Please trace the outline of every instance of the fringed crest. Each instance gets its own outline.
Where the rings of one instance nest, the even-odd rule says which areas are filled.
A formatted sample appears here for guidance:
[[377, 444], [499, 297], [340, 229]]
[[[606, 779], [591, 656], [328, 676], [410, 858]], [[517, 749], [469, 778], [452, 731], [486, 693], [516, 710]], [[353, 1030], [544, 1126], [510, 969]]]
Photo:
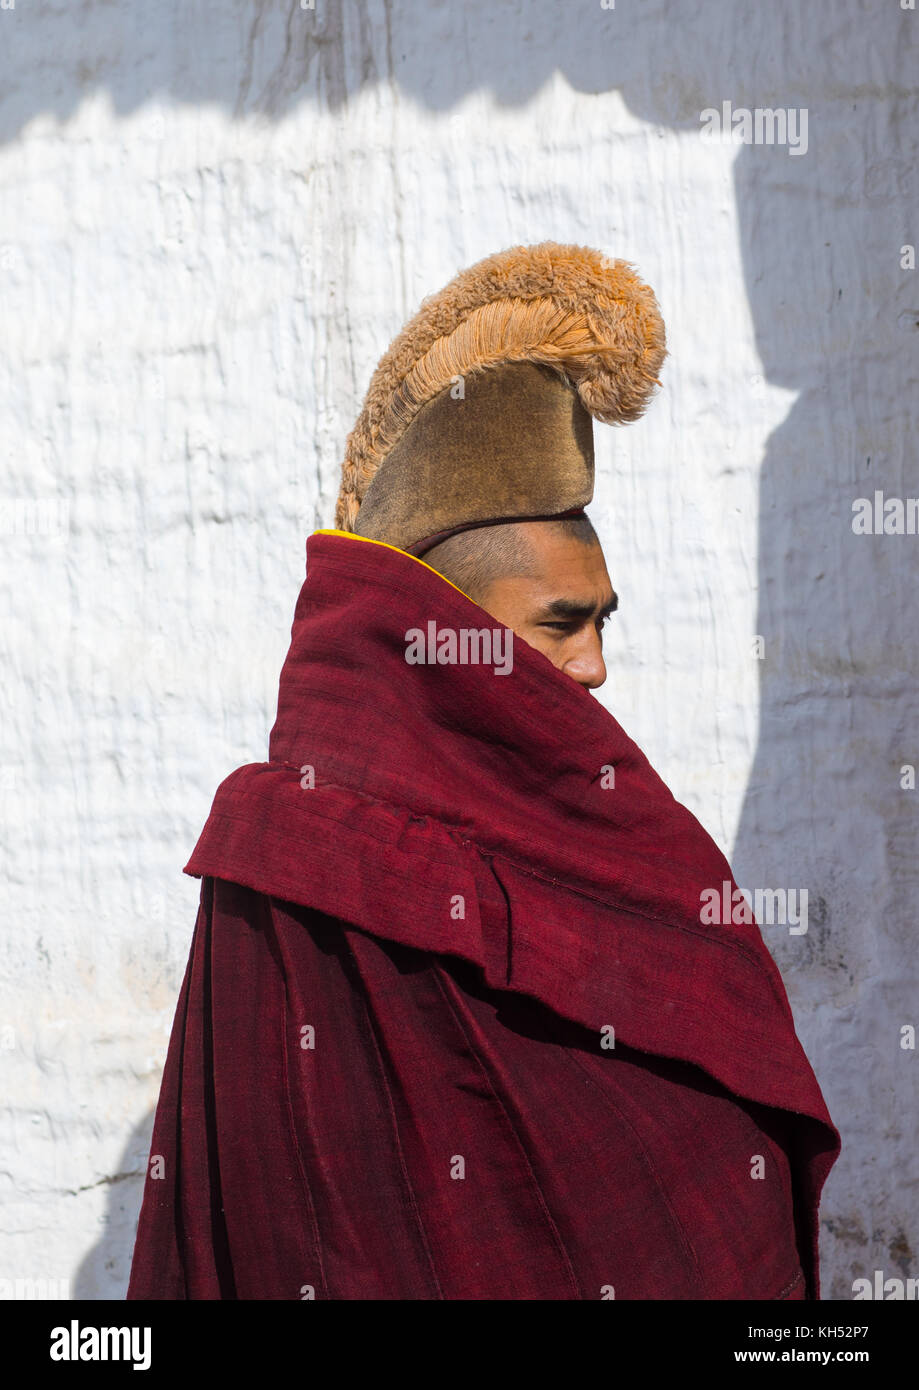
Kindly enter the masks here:
[[439, 292], [426, 298], [381, 359], [371, 379], [360, 416], [348, 438], [335, 521], [337, 529], [352, 530], [365, 492], [384, 458], [402, 436], [421, 407], [457, 378], [506, 362], [529, 361], [551, 367], [577, 389], [583, 405], [595, 419], [617, 425], [638, 419], [648, 404], [666, 353], [664, 324], [653, 291], [638, 278], [630, 264], [585, 247], [546, 242], [535, 246], [518, 246], [493, 255], [464, 270]]

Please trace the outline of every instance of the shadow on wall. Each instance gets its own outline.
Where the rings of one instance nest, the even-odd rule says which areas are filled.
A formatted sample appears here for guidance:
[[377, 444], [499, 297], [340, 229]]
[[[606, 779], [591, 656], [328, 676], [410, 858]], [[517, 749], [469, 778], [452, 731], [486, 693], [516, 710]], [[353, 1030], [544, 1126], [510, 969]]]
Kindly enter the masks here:
[[108, 1194], [105, 1211], [100, 1219], [100, 1237], [83, 1258], [71, 1282], [71, 1295], [74, 1300], [124, 1300], [127, 1291], [135, 1237], [142, 1199], [155, 1110], [151, 1110], [132, 1131], [115, 1175], [108, 1179]]
[[[484, 0], [435, 12], [421, 0], [385, 1], [371, 12], [342, 0], [314, 0], [314, 8], [301, 8], [302, 0], [234, 0], [221, 7], [219, 24], [210, 8], [183, 5], [180, 0], [143, 8], [86, 1], [81, 5], [5, 10], [1, 16], [5, 63], [0, 101], [0, 143], [9, 142], [39, 113], [65, 122], [88, 96], [104, 91], [117, 116], [128, 116], [156, 100], [171, 106], [217, 104], [233, 116], [259, 115], [278, 120], [303, 103], [338, 112], [365, 87], [397, 84], [402, 94], [430, 111], [449, 111], [474, 90], [487, 90], [508, 108], [528, 103], [557, 71], [584, 95], [618, 90], [635, 115], [667, 128], [699, 131], [699, 111], [729, 99], [735, 107], [811, 105], [813, 114], [829, 102], [914, 102], [915, 13], [901, 10], [895, 0], [839, 0], [818, 20], [795, 0], [727, 7], [719, 0], [645, 0], [605, 10], [599, 0], [489, 7]], [[853, 154], [867, 148], [871, 163], [893, 159], [894, 128], [869, 132], [856, 117], [850, 127]], [[904, 131], [900, 154], [907, 163], [911, 152]], [[871, 133], [885, 138], [872, 154]]]
[[[908, 440], [916, 438], [919, 280], [900, 268], [900, 244], [918, 240], [915, 72], [919, 17], [891, 0], [840, 0], [825, 9], [790, 0], [727, 6], [723, 0], [651, 0], [605, 9], [597, 1], [432, 7], [418, 0], [367, 8], [339, 0], [238, 2], [221, 10], [169, 1], [158, 6], [83, 4], [0, 14], [7, 67], [0, 104], [0, 141], [8, 141], [39, 112], [65, 117], [100, 88], [120, 115], [152, 102], [223, 105], [229, 114], [277, 119], [300, 103], [342, 111], [365, 85], [388, 85], [429, 110], [450, 110], [473, 89], [488, 89], [505, 105], [525, 104], [557, 70], [582, 94], [618, 91], [635, 116], [673, 130], [699, 133], [701, 110], [712, 107], [807, 109], [808, 152], [752, 145], [739, 149], [734, 166], [746, 290], [766, 380], [799, 393], [792, 410], [769, 440], [761, 475], [757, 628], [764, 641], [758, 746], [732, 860], [743, 885], [809, 889], [811, 926], [805, 937], [764, 930], [786, 978], [802, 1037], [845, 1138], [827, 1194], [840, 1193], [825, 1227], [840, 1243], [831, 1297], [848, 1297], [854, 1259], [902, 1264], [908, 1187], [917, 1159], [896, 1117], [912, 1111], [891, 1031], [912, 1017], [907, 983], [909, 904], [916, 901], [915, 807], [896, 779], [919, 721], [916, 641], [907, 625], [919, 575], [916, 538], [853, 535], [851, 501], [874, 491], [905, 498]], [[112, 1227], [81, 1269], [81, 1289], [120, 1282], [129, 1253], [136, 1186], [113, 1191]], [[874, 1212], [885, 1182], [860, 1181], [882, 1133], [902, 1185]], [[365, 169], [341, 167], [342, 198], [357, 207]], [[697, 355], [705, 360], [707, 324], [700, 322]], [[844, 1037], [831, 1036], [831, 1022], [845, 1017]]]

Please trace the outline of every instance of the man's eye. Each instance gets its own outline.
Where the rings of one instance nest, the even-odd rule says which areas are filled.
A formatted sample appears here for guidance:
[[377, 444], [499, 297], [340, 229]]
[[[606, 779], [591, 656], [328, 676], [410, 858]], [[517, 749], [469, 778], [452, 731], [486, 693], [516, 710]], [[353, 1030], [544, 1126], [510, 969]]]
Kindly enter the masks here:
[[565, 631], [572, 631], [576, 625], [573, 621], [555, 621], [553, 622], [545, 622], [540, 625]]

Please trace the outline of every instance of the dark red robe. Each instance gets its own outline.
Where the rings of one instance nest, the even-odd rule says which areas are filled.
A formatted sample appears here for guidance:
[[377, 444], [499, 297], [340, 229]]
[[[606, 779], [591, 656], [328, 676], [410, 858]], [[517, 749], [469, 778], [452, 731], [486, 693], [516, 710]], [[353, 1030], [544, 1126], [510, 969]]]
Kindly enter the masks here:
[[266, 763], [241, 767], [223, 782], [186, 872], [202, 877], [201, 902], [164, 1072], [147, 1177], [128, 1299], [797, 1299], [818, 1297], [817, 1201], [840, 1142], [797, 1036], [781, 978], [756, 925], [703, 925], [702, 892], [733, 880], [725, 858], [694, 817], [674, 800], [635, 744], [593, 696], [517, 637], [509, 675], [486, 664], [407, 664], [408, 630], [500, 629], [499, 624], [420, 561], [390, 547], [329, 531], [312, 535]]

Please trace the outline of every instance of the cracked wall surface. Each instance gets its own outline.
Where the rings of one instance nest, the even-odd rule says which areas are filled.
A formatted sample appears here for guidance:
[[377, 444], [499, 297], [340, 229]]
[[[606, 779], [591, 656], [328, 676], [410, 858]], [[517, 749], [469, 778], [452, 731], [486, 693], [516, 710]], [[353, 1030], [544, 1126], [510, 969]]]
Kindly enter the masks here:
[[[900, 251], [917, 240], [917, 16], [881, 0], [838, 0], [831, 8], [666, 0], [629, 5], [346, 3], [46, 4], [38, 12], [21, 3], [0, 13], [0, 403], [3, 656], [0, 791], [3, 860], [0, 977], [0, 1279], [66, 1280], [76, 1297], [123, 1296], [162, 1065], [195, 917], [198, 883], [181, 875], [219, 782], [238, 764], [264, 759], [309, 531], [332, 523], [342, 449], [376, 360], [418, 301], [471, 261], [508, 245], [549, 239], [585, 243], [630, 260], [658, 293], [670, 337], [660, 394], [643, 421], [620, 431], [597, 427], [598, 486], [593, 510], [621, 606], [606, 643], [609, 678], [599, 696], [730, 856], [739, 883], [809, 891], [809, 932], [763, 926], [844, 1147], [822, 1203], [824, 1297], [850, 1299], [853, 1279], [873, 1272], [917, 1277], [916, 1055], [901, 1030], [919, 1024], [915, 954], [917, 791], [903, 785], [902, 767], [918, 764], [915, 604], [919, 536], [853, 535], [850, 504], [859, 496], [916, 496], [918, 281]], [[808, 150], [702, 142], [699, 112], [723, 103], [808, 109]]]

